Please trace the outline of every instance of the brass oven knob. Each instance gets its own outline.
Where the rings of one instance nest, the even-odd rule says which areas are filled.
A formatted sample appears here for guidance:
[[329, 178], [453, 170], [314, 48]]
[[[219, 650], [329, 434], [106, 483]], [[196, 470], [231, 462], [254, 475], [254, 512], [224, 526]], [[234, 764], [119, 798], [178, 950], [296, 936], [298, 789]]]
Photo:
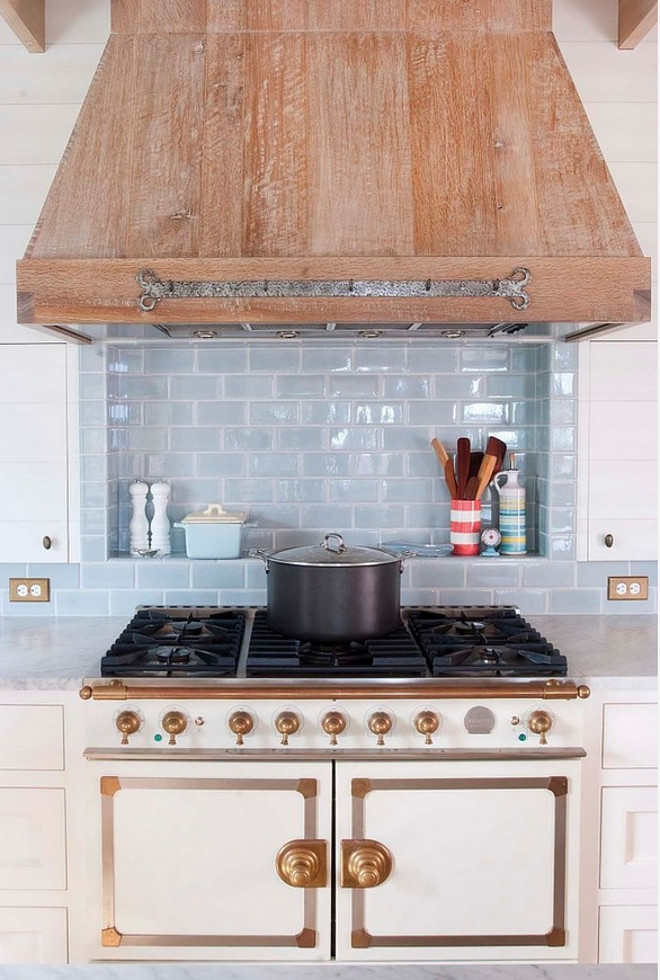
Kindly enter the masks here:
[[254, 719], [248, 711], [240, 710], [231, 714], [227, 722], [229, 729], [236, 737], [236, 745], [244, 745], [244, 736], [249, 734], [254, 729]]
[[181, 734], [187, 729], [187, 719], [183, 712], [176, 710], [172, 710], [165, 713], [162, 719], [161, 724], [162, 728], [169, 736], [168, 745], [176, 745], [176, 736]]
[[122, 736], [121, 741], [121, 745], [127, 745], [129, 736], [138, 732], [142, 724], [142, 720], [136, 711], [130, 710], [124, 710], [119, 713], [115, 719], [115, 723], [116, 727]]
[[320, 724], [323, 731], [330, 736], [330, 745], [337, 745], [337, 736], [341, 735], [347, 728], [347, 721], [345, 716], [339, 711], [328, 711], [322, 718]]
[[289, 737], [297, 732], [300, 728], [300, 717], [293, 711], [287, 710], [281, 712], [276, 716], [274, 724], [276, 729], [282, 737], [281, 744], [285, 746], [289, 744]]
[[367, 724], [368, 730], [373, 734], [377, 736], [377, 745], [382, 747], [385, 743], [385, 736], [391, 731], [393, 723], [392, 717], [386, 711], [376, 711], [368, 719]]
[[546, 710], [538, 709], [531, 712], [527, 719], [527, 727], [532, 733], [540, 736], [540, 744], [543, 745], [547, 744], [547, 734], [552, 728], [554, 723], [554, 719], [551, 713]]
[[413, 720], [413, 724], [416, 731], [420, 734], [425, 736], [425, 744], [429, 745], [432, 744], [432, 736], [438, 729], [440, 725], [440, 718], [438, 714], [429, 710], [423, 710], [418, 713]]

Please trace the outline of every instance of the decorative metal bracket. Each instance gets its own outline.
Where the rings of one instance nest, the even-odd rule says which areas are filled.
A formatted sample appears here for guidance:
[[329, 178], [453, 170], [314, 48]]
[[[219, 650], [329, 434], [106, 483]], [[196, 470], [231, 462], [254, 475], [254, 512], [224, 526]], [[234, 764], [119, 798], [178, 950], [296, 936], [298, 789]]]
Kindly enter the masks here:
[[509, 299], [515, 310], [525, 310], [529, 304], [529, 297], [524, 288], [532, 279], [530, 271], [524, 268], [515, 268], [508, 278], [484, 280], [310, 280], [287, 280], [227, 281], [223, 282], [160, 280], [152, 270], [140, 270], [136, 278], [143, 291], [137, 303], [142, 312], [151, 312], [162, 299], [218, 298], [226, 299], [277, 298], [329, 298], [346, 297], [367, 298], [371, 297], [386, 298], [483, 297]]

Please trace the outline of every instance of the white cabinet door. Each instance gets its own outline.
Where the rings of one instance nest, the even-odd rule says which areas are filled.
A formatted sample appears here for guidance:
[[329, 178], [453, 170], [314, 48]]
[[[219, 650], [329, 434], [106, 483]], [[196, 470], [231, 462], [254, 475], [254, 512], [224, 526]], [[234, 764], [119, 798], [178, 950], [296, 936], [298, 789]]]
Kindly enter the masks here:
[[657, 881], [658, 858], [657, 793], [656, 787], [644, 786], [612, 786], [602, 788], [602, 818], [601, 841], [600, 888], [655, 888]]
[[63, 706], [57, 705], [0, 704], [0, 770], [64, 770], [63, 713]]
[[653, 560], [657, 558], [657, 521], [658, 499], [657, 474], [657, 344], [649, 341], [594, 341], [582, 346], [580, 353], [580, 391], [578, 540], [579, 558], [589, 560]]
[[61, 890], [66, 888], [65, 789], [53, 788], [25, 788], [7, 787], [0, 789], [0, 890]]
[[[381, 778], [378, 765], [338, 764], [338, 863], [342, 877], [337, 899], [337, 956], [343, 959], [543, 960], [575, 958], [577, 954], [576, 889], [569, 869], [577, 865], [576, 855], [569, 853], [575, 845], [579, 805], [576, 763], [492, 763], [485, 774], [482, 763], [430, 763], [388, 764]], [[368, 873], [363, 883], [350, 870], [361, 863]], [[372, 885], [371, 864], [384, 879]]]
[[29, 964], [60, 965], [67, 963], [67, 914], [65, 908], [31, 907], [0, 907], [0, 964]]
[[[65, 344], [0, 344], [0, 562], [64, 562], [68, 560], [67, 521], [67, 353]], [[45, 537], [52, 542], [50, 547], [43, 546]]]
[[[109, 763], [101, 777], [96, 773], [101, 840], [98, 861], [102, 867], [102, 915], [98, 912], [95, 957], [137, 959], [216, 959], [317, 960], [330, 958], [330, 884], [327, 878], [331, 828], [331, 763], [262, 765], [258, 763], [180, 764], [177, 777], [163, 778], [160, 764], [136, 764], [113, 770]], [[315, 866], [319, 867], [308, 888], [295, 875]], [[287, 869], [301, 884], [285, 880], [277, 868]]]
[[658, 935], [657, 908], [653, 906], [606, 906], [599, 909], [599, 963], [656, 963], [658, 951]]

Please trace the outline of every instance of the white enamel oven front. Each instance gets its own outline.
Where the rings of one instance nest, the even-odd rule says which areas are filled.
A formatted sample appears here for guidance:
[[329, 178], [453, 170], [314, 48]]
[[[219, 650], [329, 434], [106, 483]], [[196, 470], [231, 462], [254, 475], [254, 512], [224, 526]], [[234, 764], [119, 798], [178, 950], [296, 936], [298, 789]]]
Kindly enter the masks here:
[[274, 761], [252, 761], [236, 752], [231, 761], [176, 759], [115, 758], [87, 762], [90, 811], [95, 829], [89, 848], [90, 901], [86, 960], [322, 961], [575, 961], [577, 957], [580, 761], [547, 749], [542, 758], [442, 758], [421, 754], [421, 761], [398, 761], [393, 750], [374, 751], [373, 758], [352, 760], [341, 746], [317, 760], [274, 755]]

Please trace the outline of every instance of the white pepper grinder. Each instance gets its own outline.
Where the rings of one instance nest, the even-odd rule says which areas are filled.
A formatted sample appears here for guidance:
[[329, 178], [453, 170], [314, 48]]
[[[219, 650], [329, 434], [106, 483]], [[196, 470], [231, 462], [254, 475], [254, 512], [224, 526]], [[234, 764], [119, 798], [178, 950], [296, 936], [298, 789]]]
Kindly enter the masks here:
[[145, 482], [136, 481], [129, 485], [129, 493], [131, 497], [132, 515], [129, 524], [129, 547], [131, 552], [149, 549], [149, 523], [146, 513], [146, 504], [149, 487]]
[[158, 551], [158, 555], [169, 555], [171, 551], [170, 533], [171, 527], [167, 513], [167, 509], [171, 491], [170, 485], [165, 482], [157, 482], [151, 485], [151, 492], [153, 503], [153, 514], [151, 522], [151, 548]]

